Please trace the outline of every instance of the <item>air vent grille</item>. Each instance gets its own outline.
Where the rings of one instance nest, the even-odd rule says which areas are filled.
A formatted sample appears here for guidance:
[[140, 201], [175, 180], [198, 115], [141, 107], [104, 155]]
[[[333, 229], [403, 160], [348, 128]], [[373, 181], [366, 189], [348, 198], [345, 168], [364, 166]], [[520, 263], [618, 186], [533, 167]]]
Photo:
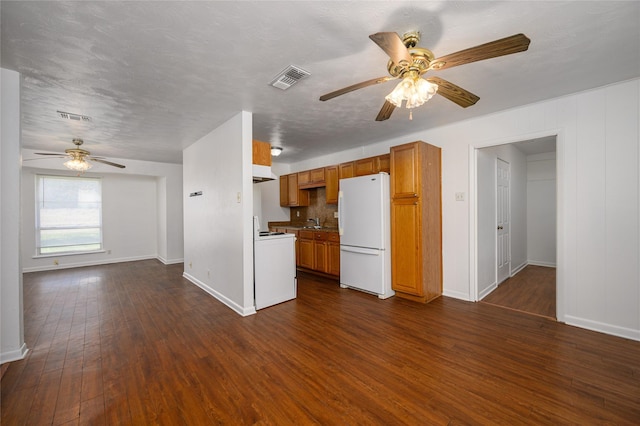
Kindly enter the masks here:
[[269, 84], [274, 87], [285, 90], [298, 82], [302, 79], [310, 75], [309, 72], [298, 67], [291, 65], [286, 68], [273, 79]]
[[91, 117], [78, 114], [60, 111], [56, 111], [61, 118], [71, 120], [73, 121], [90, 122], [92, 121]]

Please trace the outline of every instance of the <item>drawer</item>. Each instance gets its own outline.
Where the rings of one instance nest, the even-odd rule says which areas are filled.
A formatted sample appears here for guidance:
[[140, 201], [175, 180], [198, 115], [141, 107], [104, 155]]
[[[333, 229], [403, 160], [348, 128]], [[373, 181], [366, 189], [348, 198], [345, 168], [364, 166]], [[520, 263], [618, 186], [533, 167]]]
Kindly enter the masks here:
[[318, 240], [323, 241], [327, 240], [327, 237], [328, 233], [326, 232], [314, 232], [314, 240]]
[[328, 232], [327, 235], [327, 241], [334, 242], [339, 242], [340, 240], [339, 233], [335, 232]]
[[306, 230], [300, 230], [299, 233], [299, 238], [302, 239], [308, 239], [313, 240], [314, 238], [314, 231]]

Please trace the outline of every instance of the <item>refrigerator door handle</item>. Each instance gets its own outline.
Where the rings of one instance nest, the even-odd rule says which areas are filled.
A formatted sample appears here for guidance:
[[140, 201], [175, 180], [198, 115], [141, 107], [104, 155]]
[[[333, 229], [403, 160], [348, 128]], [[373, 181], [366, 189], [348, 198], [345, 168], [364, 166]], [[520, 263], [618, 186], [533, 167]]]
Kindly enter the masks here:
[[344, 229], [343, 208], [344, 208], [343, 204], [343, 200], [344, 196], [343, 191], [339, 191], [338, 194], [338, 231], [340, 236], [343, 235]]
[[355, 247], [351, 246], [341, 246], [340, 249], [341, 251], [368, 255], [378, 256], [381, 254], [381, 250], [368, 248]]

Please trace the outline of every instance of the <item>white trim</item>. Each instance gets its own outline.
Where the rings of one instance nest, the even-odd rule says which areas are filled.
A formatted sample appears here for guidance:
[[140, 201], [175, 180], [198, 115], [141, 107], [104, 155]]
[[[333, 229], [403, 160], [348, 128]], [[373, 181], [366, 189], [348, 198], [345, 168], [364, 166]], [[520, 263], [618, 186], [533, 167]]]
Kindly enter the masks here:
[[242, 316], [247, 316], [251, 315], [256, 314], [255, 306], [245, 308], [239, 305], [219, 292], [185, 272], [184, 272], [182, 276], [197, 286], [231, 309]]
[[103, 249], [100, 250], [88, 251], [81, 252], [83, 251], [71, 252], [64, 252], [58, 253], [44, 254], [36, 255], [32, 256], [33, 259], [44, 258], [59, 257], [66, 256], [83, 255], [87, 254], [106, 253], [107, 251]]
[[[479, 300], [481, 300], [485, 298], [485, 297], [496, 289], [498, 288], [498, 284], [495, 281], [491, 284], [479, 294]], [[505, 280], [505, 282], [507, 278], [508, 279], [507, 277]]]
[[111, 259], [107, 259], [94, 261], [80, 262], [71, 263], [67, 264], [51, 265], [23, 268], [22, 272], [25, 273], [43, 271], [62, 269], [77, 268], [77, 267], [94, 266], [107, 264], [127, 262], [144, 260], [157, 259], [157, 255], [150, 255], [148, 256], [142, 256], [123, 258]]
[[543, 262], [533, 261], [529, 260], [528, 263], [529, 265], [545, 267], [556, 268], [556, 263], [547, 262]]
[[565, 322], [566, 324], [594, 331], [616, 336], [633, 340], [640, 341], [640, 330], [617, 326], [613, 326], [609, 324], [568, 315], [565, 315]]
[[515, 276], [515, 275], [521, 271], [527, 266], [531, 263], [529, 262], [523, 262], [522, 264], [512, 270], [510, 276], [511, 277]]
[[477, 201], [477, 150], [474, 146], [469, 145], [469, 219], [469, 293], [465, 299], [476, 302], [478, 301], [478, 263], [477, 252], [478, 254], [477, 215], [478, 210]]
[[474, 301], [469, 299], [469, 294], [463, 292], [455, 291], [444, 289], [443, 292], [443, 296], [457, 299], [465, 301], [469, 301], [471, 302]]
[[19, 349], [11, 351], [0, 353], [0, 364], [5, 364], [3, 363], [9, 362], [16, 361], [24, 359], [27, 354], [29, 350], [24, 342]]
[[174, 259], [166, 259], [160, 256], [157, 256], [156, 258], [165, 265], [176, 264], [180, 263], [184, 263], [184, 258]]

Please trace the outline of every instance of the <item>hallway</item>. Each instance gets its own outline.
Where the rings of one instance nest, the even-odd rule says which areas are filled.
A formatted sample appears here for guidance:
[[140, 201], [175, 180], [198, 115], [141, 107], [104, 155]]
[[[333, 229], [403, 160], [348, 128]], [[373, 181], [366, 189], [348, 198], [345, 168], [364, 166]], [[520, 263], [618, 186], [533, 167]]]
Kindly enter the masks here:
[[514, 310], [528, 313], [556, 320], [556, 268], [529, 265], [514, 276], [509, 278], [503, 282], [491, 293], [484, 298], [481, 302]]

